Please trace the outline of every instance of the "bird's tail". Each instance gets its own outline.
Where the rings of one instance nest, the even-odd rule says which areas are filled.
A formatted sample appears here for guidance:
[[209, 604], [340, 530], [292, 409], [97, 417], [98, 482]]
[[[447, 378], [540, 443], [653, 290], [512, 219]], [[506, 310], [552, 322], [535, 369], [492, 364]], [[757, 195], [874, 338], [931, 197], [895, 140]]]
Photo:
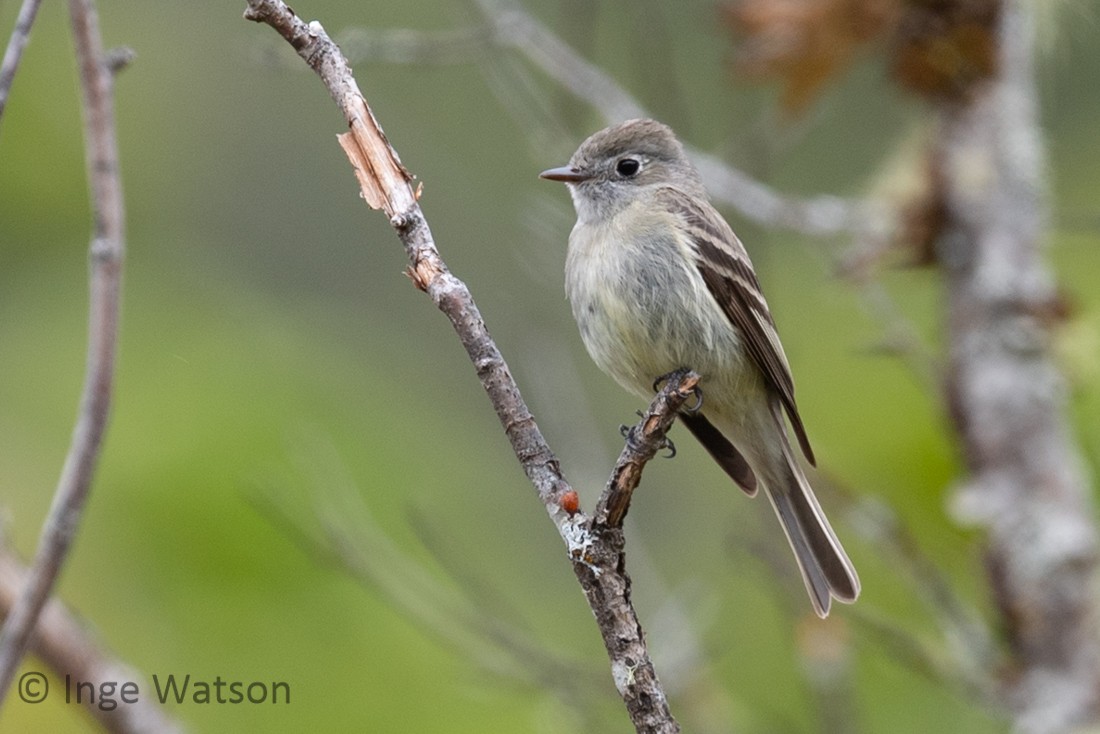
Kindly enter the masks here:
[[801, 573], [817, 615], [823, 618], [827, 616], [833, 598], [845, 603], [854, 602], [860, 593], [860, 581], [852, 564], [831, 527], [795, 457], [786, 435], [785, 424], [778, 401], [774, 401], [773, 410], [782, 435], [783, 461], [781, 466], [773, 467], [776, 476], [766, 478], [763, 484], [796, 557]]

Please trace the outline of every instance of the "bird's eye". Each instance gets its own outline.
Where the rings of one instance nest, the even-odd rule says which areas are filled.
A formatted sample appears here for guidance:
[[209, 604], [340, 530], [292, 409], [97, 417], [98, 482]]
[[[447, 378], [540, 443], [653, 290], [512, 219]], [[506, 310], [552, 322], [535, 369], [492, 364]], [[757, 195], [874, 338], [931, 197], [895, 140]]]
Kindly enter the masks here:
[[623, 177], [632, 177], [638, 172], [641, 166], [640, 162], [633, 158], [628, 157], [618, 161], [616, 165], [616, 172]]

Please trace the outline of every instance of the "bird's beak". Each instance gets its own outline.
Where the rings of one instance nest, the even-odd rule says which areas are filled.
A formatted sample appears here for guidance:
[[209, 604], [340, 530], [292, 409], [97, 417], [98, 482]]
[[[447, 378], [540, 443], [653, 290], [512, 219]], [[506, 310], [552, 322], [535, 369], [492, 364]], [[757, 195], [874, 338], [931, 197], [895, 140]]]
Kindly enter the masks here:
[[591, 178], [590, 174], [569, 166], [564, 166], [545, 170], [539, 174], [540, 178], [568, 183], [575, 183], [584, 181]]

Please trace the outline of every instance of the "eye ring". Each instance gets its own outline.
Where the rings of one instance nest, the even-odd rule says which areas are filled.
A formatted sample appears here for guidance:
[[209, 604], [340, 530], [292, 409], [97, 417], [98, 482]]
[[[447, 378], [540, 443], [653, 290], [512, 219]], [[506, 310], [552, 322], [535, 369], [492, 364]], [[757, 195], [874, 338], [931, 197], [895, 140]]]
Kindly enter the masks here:
[[624, 157], [617, 162], [615, 167], [616, 173], [626, 178], [630, 178], [637, 174], [641, 167], [641, 163], [637, 159], [630, 157]]

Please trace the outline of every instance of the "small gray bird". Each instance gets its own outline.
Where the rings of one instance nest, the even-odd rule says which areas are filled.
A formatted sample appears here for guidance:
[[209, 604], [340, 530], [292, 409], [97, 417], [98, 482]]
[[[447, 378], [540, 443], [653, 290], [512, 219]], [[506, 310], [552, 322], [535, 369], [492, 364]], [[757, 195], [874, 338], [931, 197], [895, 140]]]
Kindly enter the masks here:
[[541, 177], [567, 184], [578, 216], [570, 237], [565, 269], [566, 291], [585, 346], [596, 364], [627, 390], [649, 399], [656, 379], [682, 367], [701, 374], [702, 410], [678, 416], [722, 468], [751, 497], [762, 485], [792, 547], [816, 614], [826, 617], [833, 598], [850, 604], [861, 591], [858, 576], [817, 501], [789, 442], [784, 411], [807, 461], [816, 462], [795, 404], [792, 374], [745, 247], [709, 201], [700, 176], [671, 129], [656, 120], [629, 120], [595, 133], [582, 144], [566, 166], [543, 171]]

